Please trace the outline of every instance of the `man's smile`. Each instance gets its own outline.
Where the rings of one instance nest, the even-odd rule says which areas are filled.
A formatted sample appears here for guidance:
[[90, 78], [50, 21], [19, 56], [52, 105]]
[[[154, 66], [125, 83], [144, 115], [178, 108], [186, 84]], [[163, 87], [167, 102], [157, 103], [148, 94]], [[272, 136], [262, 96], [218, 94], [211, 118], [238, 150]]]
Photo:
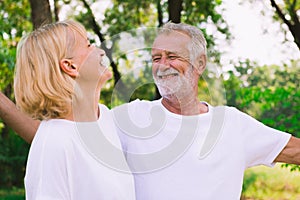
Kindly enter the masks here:
[[158, 78], [161, 79], [166, 79], [175, 77], [179, 75], [178, 73], [172, 73], [172, 74], [158, 75]]

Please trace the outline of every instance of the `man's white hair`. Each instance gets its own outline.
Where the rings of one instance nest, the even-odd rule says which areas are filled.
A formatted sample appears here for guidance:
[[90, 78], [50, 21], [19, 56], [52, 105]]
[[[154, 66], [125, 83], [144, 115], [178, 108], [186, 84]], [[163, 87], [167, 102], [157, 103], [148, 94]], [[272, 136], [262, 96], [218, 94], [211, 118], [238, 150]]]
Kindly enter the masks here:
[[190, 52], [190, 62], [194, 63], [193, 62], [197, 57], [202, 55], [203, 53], [206, 57], [207, 52], [207, 48], [206, 47], [207, 43], [201, 30], [194, 26], [188, 24], [182, 23], [177, 23], [169, 22], [165, 24], [164, 24], [160, 30], [158, 31], [158, 35], [164, 34], [168, 34], [174, 31], [177, 31], [185, 33], [191, 37], [191, 43], [187, 45]]

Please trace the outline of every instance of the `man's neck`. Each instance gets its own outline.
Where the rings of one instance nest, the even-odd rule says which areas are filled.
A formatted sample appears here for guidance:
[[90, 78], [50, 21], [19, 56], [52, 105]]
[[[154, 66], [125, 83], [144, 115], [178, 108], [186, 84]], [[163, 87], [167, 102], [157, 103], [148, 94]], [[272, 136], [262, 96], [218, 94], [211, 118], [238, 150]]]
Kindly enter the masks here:
[[173, 113], [186, 116], [195, 115], [206, 113], [208, 112], [208, 106], [205, 104], [200, 102], [197, 97], [191, 98], [185, 98], [181, 100], [180, 100], [175, 97], [163, 97], [162, 102], [163, 106], [168, 110]]

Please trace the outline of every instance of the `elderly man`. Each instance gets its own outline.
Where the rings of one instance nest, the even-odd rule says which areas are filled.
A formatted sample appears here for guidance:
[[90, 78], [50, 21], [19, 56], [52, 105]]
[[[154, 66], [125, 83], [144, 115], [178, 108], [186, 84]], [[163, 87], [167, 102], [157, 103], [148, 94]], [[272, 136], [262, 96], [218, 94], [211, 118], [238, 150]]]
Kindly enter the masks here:
[[[190, 25], [167, 23], [159, 32], [153, 44], [152, 53], [153, 71], [153, 78], [163, 99], [151, 102], [137, 100], [114, 109], [113, 111], [129, 166], [134, 174], [137, 198], [142, 200], [173, 199], [201, 199], [210, 200], [222, 199], [231, 200], [240, 198], [242, 186], [244, 170], [249, 167], [259, 165], [273, 166], [275, 162], [283, 162], [300, 164], [300, 140], [287, 134], [268, 127], [234, 108], [225, 106], [213, 107], [205, 102], [201, 102], [198, 98], [198, 80], [206, 66], [206, 42], [200, 30]], [[128, 120], [124, 121], [125, 117], [124, 113], [128, 113]]]
[[[262, 165], [272, 166], [277, 162], [300, 164], [300, 139], [294, 137], [289, 134], [270, 128], [234, 108], [225, 106], [214, 107], [198, 99], [198, 80], [206, 66], [206, 42], [200, 30], [195, 27], [185, 24], [167, 23], [158, 34], [153, 44], [152, 52], [153, 70], [153, 77], [163, 99], [152, 101], [143, 101], [137, 100], [117, 107], [112, 110], [115, 121], [131, 171], [134, 173], [137, 199], [145, 200], [172, 199], [227, 199], [240, 199], [244, 170], [251, 166]], [[18, 113], [13, 104], [1, 94], [0, 103], [0, 116], [25, 139], [30, 142], [40, 122], [29, 119]]]

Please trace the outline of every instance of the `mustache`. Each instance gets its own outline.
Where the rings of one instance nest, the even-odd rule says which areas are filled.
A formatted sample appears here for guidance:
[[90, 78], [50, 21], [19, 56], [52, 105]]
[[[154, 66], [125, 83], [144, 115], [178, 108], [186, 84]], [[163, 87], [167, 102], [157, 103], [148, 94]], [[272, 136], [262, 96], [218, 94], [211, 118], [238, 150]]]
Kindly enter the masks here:
[[179, 72], [173, 68], [168, 68], [168, 69], [163, 71], [159, 70], [157, 71], [156, 75], [159, 76], [175, 75], [179, 75]]

